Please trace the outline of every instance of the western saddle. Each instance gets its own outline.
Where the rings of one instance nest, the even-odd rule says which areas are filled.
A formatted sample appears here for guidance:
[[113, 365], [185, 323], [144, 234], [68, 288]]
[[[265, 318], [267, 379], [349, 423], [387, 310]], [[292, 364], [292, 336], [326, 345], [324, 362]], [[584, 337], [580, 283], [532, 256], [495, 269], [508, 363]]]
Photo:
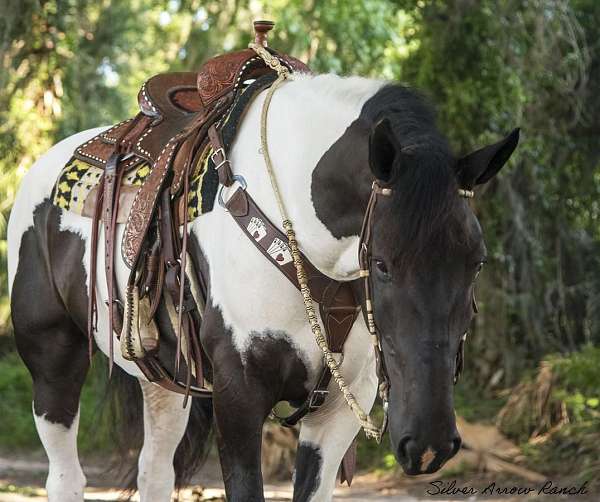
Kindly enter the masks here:
[[[104, 170], [95, 190], [91, 191], [85, 205], [91, 211], [93, 220], [88, 329], [90, 336], [94, 330], [97, 315], [95, 283], [97, 274], [96, 259], [99, 249], [100, 227], [104, 235], [105, 276], [108, 287], [109, 323], [120, 339], [122, 353], [127, 359], [134, 360], [149, 379], [178, 392], [196, 395], [211, 395], [204, 385], [201, 351], [197, 334], [197, 306], [191, 291], [186, 264], [189, 179], [201, 157], [210, 151], [209, 168], [204, 182], [219, 185], [230, 186], [233, 181], [222, 136], [224, 122], [241, 96], [254, 82], [254, 93], [272, 82], [272, 71], [252, 48], [214, 57], [206, 62], [198, 73], [182, 72], [155, 75], [143, 85], [138, 95], [140, 111], [134, 118], [124, 121], [79, 146], [74, 153], [74, 158]], [[178, 341], [176, 374], [183, 354], [187, 368], [185, 384], [178, 381], [177, 375], [170, 375], [156, 357], [159, 345], [159, 332], [153, 320], [164, 289], [169, 294], [177, 312]], [[116, 224], [125, 222], [120, 254], [131, 272], [122, 304], [117, 295], [114, 268]], [[151, 167], [140, 187], [121, 191], [123, 176], [142, 163]], [[255, 26], [255, 43], [267, 48], [266, 37], [274, 22], [256, 21]], [[310, 71], [301, 61], [268, 49], [292, 71]], [[178, 230], [182, 225], [184, 230], [181, 237]], [[110, 360], [113, 351], [111, 335]]]
[[[98, 252], [103, 249], [109, 311], [110, 369], [113, 364], [113, 330], [118, 337], [122, 356], [135, 362], [149, 380], [165, 388], [185, 395], [184, 406], [189, 396], [210, 397], [213, 391], [205, 382], [203, 363], [206, 359], [198, 335], [206, 294], [206, 282], [200, 271], [194, 271], [188, 256], [188, 237], [190, 180], [200, 166], [205, 166], [202, 174], [204, 212], [212, 210], [219, 186], [231, 187], [235, 182], [227, 155], [244, 111], [254, 96], [271, 85], [278, 76], [267, 60], [273, 56], [291, 72], [311, 72], [306, 65], [293, 57], [276, 52], [267, 46], [267, 34], [275, 24], [269, 21], [255, 21], [255, 42], [247, 49], [215, 57], [204, 64], [198, 73], [182, 72], [155, 75], [144, 84], [138, 94], [140, 111], [134, 118], [121, 122], [81, 145], [73, 152], [74, 161], [95, 169], [97, 179], [86, 196], [82, 214], [92, 218], [92, 242], [88, 307], [88, 330], [91, 357], [93, 336], [97, 321], [97, 302], [96, 289]], [[226, 202], [220, 201], [259, 251], [299, 289], [299, 285], [285, 234], [264, 215], [244, 186], [239, 186]], [[312, 298], [318, 303], [331, 352], [341, 353], [346, 339], [360, 311], [359, 302], [350, 283], [335, 281], [322, 274], [303, 256]], [[168, 371], [159, 353], [160, 335], [155, 316], [161, 302], [170, 303], [174, 312], [170, 317], [177, 336], [174, 371]], [[318, 409], [327, 397], [331, 373], [325, 364], [317, 383], [299, 408], [288, 417], [277, 417], [283, 426], [293, 426], [305, 415]], [[125, 223], [120, 250], [123, 260], [130, 270], [129, 280], [120, 300], [115, 277], [116, 228], [118, 223]], [[356, 450], [355, 442], [342, 461], [341, 478], [351, 483], [354, 467]], [[136, 169], [145, 173], [136, 185], [126, 185], [122, 181]], [[193, 284], [200, 294], [192, 295]]]
[[[117, 335], [123, 357], [135, 362], [149, 380], [185, 396], [210, 397], [213, 393], [204, 378], [203, 363], [205, 359], [198, 335], [203, 304], [206, 300], [206, 283], [199, 271], [193, 271], [188, 256], [188, 237], [190, 180], [199, 165], [207, 165], [202, 180], [208, 194], [207, 210], [211, 210], [219, 186], [231, 187], [235, 180], [226, 154], [235, 137], [236, 127], [252, 98], [274, 82], [276, 74], [262, 51], [267, 51], [291, 72], [310, 72], [308, 67], [293, 57], [276, 52], [267, 46], [267, 34], [275, 24], [269, 21], [255, 21], [255, 42], [247, 49], [215, 57], [204, 64], [198, 73], [182, 72], [155, 75], [144, 84], [138, 94], [140, 111], [134, 118], [121, 122], [79, 146], [73, 154], [75, 160], [98, 170], [96, 184], [86, 197], [83, 214], [92, 218], [92, 242], [88, 307], [88, 331], [91, 351], [97, 316], [96, 282], [98, 252], [103, 249], [108, 298], [110, 333], [110, 368], [113, 364], [113, 330]], [[265, 216], [244, 187], [238, 187], [224, 205], [246, 235], [266, 257], [299, 289], [285, 234]], [[330, 349], [341, 354], [347, 336], [361, 309], [350, 284], [335, 281], [322, 274], [303, 257], [313, 299], [318, 302]], [[177, 336], [174, 371], [169, 373], [159, 356], [160, 336], [154, 317], [162, 301], [171, 303], [175, 313], [170, 317]], [[324, 403], [331, 374], [325, 365], [317, 383], [304, 403], [290, 416], [278, 419], [283, 425], [291, 426]], [[120, 250], [123, 260], [130, 270], [129, 280], [120, 300], [115, 279], [116, 228], [118, 223], [125, 223]], [[124, 186], [123, 179], [142, 164], [150, 167], [138, 186]], [[354, 449], [345, 458], [342, 471], [344, 477], [351, 482]], [[192, 296], [192, 287], [196, 282], [201, 295]]]

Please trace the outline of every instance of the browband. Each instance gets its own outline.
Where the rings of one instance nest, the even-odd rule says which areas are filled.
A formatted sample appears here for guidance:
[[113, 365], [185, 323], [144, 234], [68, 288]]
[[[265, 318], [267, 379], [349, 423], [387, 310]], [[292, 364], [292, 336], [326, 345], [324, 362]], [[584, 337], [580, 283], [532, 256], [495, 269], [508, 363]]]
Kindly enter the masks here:
[[[372, 185], [372, 189], [375, 193], [383, 195], [388, 196], [392, 194], [392, 189], [388, 188], [382, 188], [375, 180]], [[474, 198], [474, 191], [466, 189], [460, 188], [457, 191], [459, 196], [465, 198]]]

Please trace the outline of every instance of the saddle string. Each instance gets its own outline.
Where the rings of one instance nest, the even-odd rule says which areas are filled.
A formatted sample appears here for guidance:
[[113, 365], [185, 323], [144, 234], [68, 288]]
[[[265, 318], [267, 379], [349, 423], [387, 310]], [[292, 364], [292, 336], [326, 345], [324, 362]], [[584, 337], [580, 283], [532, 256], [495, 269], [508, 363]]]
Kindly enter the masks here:
[[109, 369], [108, 376], [111, 377], [114, 364], [115, 310], [118, 295], [116, 290], [115, 271], [114, 246], [119, 205], [121, 183], [124, 175], [124, 167], [118, 165], [123, 156], [129, 152], [132, 145], [126, 138], [135, 126], [136, 122], [132, 120], [115, 141], [114, 151], [107, 162], [102, 186], [103, 198], [103, 211], [102, 218], [104, 222], [105, 240], [105, 258], [107, 262], [105, 266], [108, 293], [109, 339]]
[[[97, 330], [98, 314], [96, 284], [97, 274], [98, 242], [100, 222], [104, 219], [102, 212], [104, 204], [104, 188], [106, 181], [106, 172], [100, 180], [98, 194], [93, 212], [91, 235], [90, 269], [88, 289], [87, 322], [88, 350], [88, 358], [91, 365], [93, 354], [93, 342], [94, 334]], [[113, 331], [114, 315], [113, 311], [114, 305], [114, 283], [112, 277], [107, 280], [109, 303], [109, 378], [112, 373], [113, 361]], [[128, 125], [116, 141], [113, 156], [117, 166], [119, 157], [126, 152], [130, 145], [123, 145], [122, 142], [129, 133], [133, 127], [133, 123]], [[115, 173], [117, 176], [115, 192], [113, 197], [116, 201], [111, 220], [106, 226], [113, 231], [116, 225], [116, 213], [118, 209], [118, 197], [120, 181], [122, 177]], [[115, 260], [112, 251], [106, 259]], [[110, 272], [114, 275], [111, 262]], [[107, 201], [112, 205], [113, 201]]]
[[[90, 268], [90, 275], [88, 289], [88, 312], [87, 323], [88, 345], [88, 358], [91, 366], [93, 354], [93, 342], [94, 334], [97, 330], [98, 312], [97, 307], [96, 286], [95, 285], [97, 273], [97, 252], [100, 218], [102, 207], [103, 191], [99, 189], [96, 201], [92, 222], [91, 239]], [[105, 181], [101, 178], [100, 185]]]
[[285, 208], [277, 182], [269, 152], [267, 138], [267, 121], [269, 107], [274, 93], [277, 89], [290, 75], [288, 70], [273, 56], [263, 47], [256, 44], [250, 44], [249, 47], [256, 51], [266, 64], [277, 72], [278, 76], [267, 92], [261, 114], [261, 145], [266, 167], [279, 209], [283, 227], [286, 233], [302, 296], [309, 324], [316, 341], [323, 354], [326, 363], [346, 402], [357, 418], [367, 437], [380, 442], [382, 435], [382, 429], [374, 424], [371, 418], [361, 407], [341, 373], [339, 365], [328, 346], [315, 310], [302, 259], [292, 223]]
[[[185, 301], [187, 281], [186, 280], [189, 215], [187, 209], [187, 202], [189, 198], [190, 186], [190, 178], [196, 165], [197, 155], [201, 153], [202, 144], [200, 131], [201, 127], [193, 127], [188, 136], [196, 135], [185, 161], [183, 177], [183, 192], [181, 196], [184, 201], [183, 214], [183, 232], [179, 257], [179, 285], [177, 311], [177, 344], [174, 377], [175, 378], [179, 371], [182, 353], [182, 335], [185, 339], [187, 360], [186, 383], [186, 391], [184, 399], [184, 408], [190, 395], [192, 380], [192, 365], [194, 366], [195, 374], [194, 382], [198, 387], [203, 387], [203, 369], [201, 361], [202, 356], [193, 324], [189, 318], [188, 306]], [[179, 228], [179, 221], [175, 228]], [[184, 319], [184, 313], [188, 314]]]
[[[112, 195], [113, 200], [110, 203], [112, 207], [112, 212], [110, 222], [110, 243], [111, 241], [109, 256], [106, 257], [110, 262], [110, 276], [108, 281], [109, 307], [109, 331], [110, 335], [109, 374], [109, 379], [112, 374], [114, 363], [114, 341], [115, 333], [114, 329], [115, 321], [115, 309], [117, 304], [118, 298], [115, 281], [115, 271], [114, 246], [116, 231], [118, 209], [119, 209], [120, 188], [124, 174], [124, 169], [116, 170], [114, 181], [114, 192]], [[118, 156], [115, 160], [117, 167], [121, 156], [121, 152], [123, 148], [121, 145], [121, 140], [118, 141]]]

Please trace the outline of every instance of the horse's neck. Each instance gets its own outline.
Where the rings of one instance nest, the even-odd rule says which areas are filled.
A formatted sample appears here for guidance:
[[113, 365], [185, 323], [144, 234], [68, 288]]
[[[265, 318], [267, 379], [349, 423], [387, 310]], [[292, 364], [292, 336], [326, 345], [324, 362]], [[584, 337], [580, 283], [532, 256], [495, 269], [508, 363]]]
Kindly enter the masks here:
[[[269, 149], [278, 185], [287, 211], [293, 223], [301, 248], [314, 265], [329, 276], [340, 280], [356, 278], [358, 269], [357, 251], [359, 226], [347, 236], [337, 238], [317, 215], [314, 204], [313, 172], [325, 154], [357, 118], [364, 102], [381, 86], [380, 82], [358, 78], [344, 79], [330, 75], [314, 77], [301, 77], [282, 86], [275, 92], [269, 111], [267, 128]], [[264, 92], [251, 106], [246, 115], [231, 154], [234, 171], [247, 179], [249, 192], [269, 218], [280, 225], [281, 219], [260, 148], [260, 116], [264, 100]], [[357, 181], [349, 179], [344, 165], [339, 165], [339, 173], [321, 177], [320, 183], [327, 186], [328, 193], [335, 199], [349, 199], [339, 209], [343, 211], [360, 211], [366, 205], [351, 198], [358, 193], [348, 193], [348, 188]]]

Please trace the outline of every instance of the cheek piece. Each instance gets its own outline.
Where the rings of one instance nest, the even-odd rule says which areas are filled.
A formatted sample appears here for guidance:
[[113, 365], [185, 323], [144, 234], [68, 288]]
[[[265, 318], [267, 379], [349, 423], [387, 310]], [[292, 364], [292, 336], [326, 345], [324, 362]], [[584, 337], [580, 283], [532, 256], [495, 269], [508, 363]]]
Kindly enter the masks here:
[[[393, 191], [390, 187], [382, 187], [377, 181], [373, 181], [371, 192], [362, 224], [359, 242], [359, 255], [360, 277], [364, 279], [365, 301], [363, 307], [363, 313], [370, 334], [376, 357], [376, 369], [379, 382], [379, 395], [383, 404], [384, 417], [380, 430], [380, 435], [384, 435], [388, 422], [389, 394], [390, 382], [385, 363], [380, 334], [376, 326], [373, 310], [373, 299], [371, 279], [371, 246], [373, 230], [374, 212], [379, 196], [388, 197], [392, 195]], [[461, 338], [456, 357], [454, 383], [458, 381], [464, 366], [464, 344], [467, 334], [466, 332]], [[460, 187], [457, 192], [460, 197], [469, 199], [474, 197], [474, 192]], [[474, 311], [477, 312], [477, 306], [473, 295], [472, 302]]]

